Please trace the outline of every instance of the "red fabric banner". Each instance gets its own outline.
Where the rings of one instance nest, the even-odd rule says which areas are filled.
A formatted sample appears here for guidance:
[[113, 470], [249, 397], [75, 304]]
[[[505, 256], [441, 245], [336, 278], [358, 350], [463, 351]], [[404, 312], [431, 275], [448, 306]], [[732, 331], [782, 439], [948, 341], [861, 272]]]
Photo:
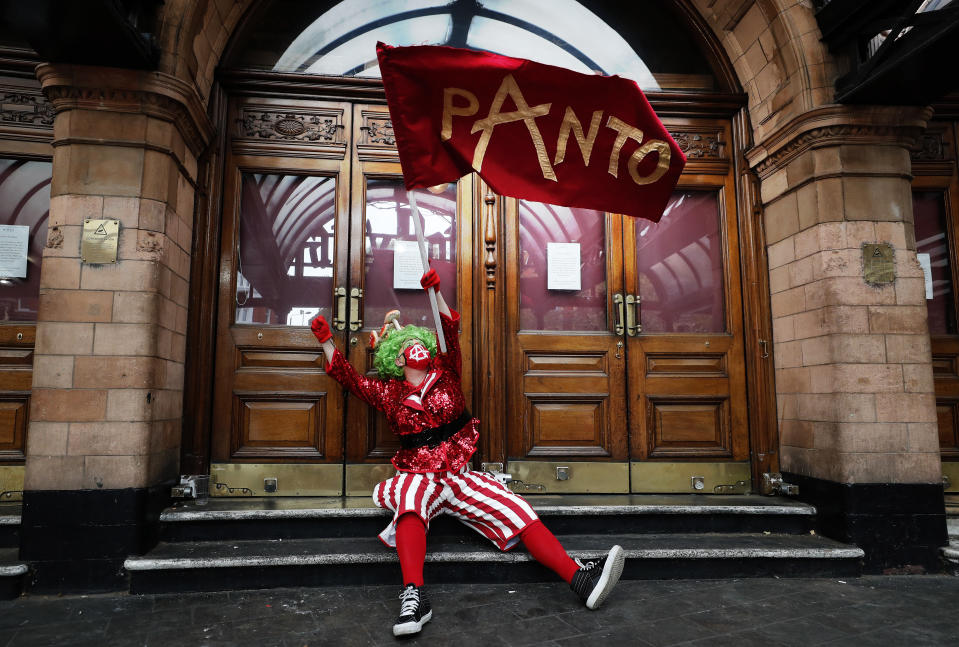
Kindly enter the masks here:
[[663, 126], [636, 83], [625, 78], [583, 74], [553, 66], [482, 52], [439, 46], [391, 47], [378, 42], [377, 53], [407, 189], [449, 183], [474, 170], [499, 194], [540, 202], [595, 209], [659, 220], [687, 159]]

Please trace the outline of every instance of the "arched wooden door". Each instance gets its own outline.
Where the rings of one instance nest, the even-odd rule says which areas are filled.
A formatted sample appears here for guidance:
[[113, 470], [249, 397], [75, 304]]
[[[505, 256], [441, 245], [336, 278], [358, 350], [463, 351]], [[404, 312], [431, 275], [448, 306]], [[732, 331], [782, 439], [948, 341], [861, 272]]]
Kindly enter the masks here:
[[[311, 317], [320, 312], [332, 323], [335, 343], [361, 372], [370, 372], [369, 332], [380, 327], [387, 311], [401, 309], [403, 323], [428, 323], [428, 303], [416, 280], [398, 270], [396, 254], [415, 237], [386, 107], [343, 102], [237, 99], [232, 108], [233, 134], [226, 163], [220, 266], [211, 474], [214, 494], [297, 495], [366, 494], [393, 469], [388, 462], [397, 446], [382, 417], [355, 398], [346, 399], [340, 386], [325, 374], [323, 353], [308, 327]], [[419, 204], [433, 264], [441, 275], [447, 300], [456, 305], [470, 279], [470, 255], [458, 252], [469, 247], [470, 219], [459, 196], [470, 184], [466, 181], [437, 194], [424, 195]], [[469, 349], [469, 316], [464, 313], [464, 346]]]
[[508, 349], [508, 470], [532, 492], [744, 492], [750, 487], [749, 438], [736, 191], [729, 155], [730, 124], [720, 119], [665, 121], [676, 139], [698, 141], [700, 155], [693, 155], [660, 223], [582, 210], [512, 200], [507, 213]]

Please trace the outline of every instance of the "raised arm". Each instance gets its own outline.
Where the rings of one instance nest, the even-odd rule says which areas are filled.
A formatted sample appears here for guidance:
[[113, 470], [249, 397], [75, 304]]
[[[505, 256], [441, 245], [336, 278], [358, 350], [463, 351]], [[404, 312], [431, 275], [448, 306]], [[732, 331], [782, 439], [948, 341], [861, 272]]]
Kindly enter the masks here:
[[431, 268], [421, 279], [421, 285], [426, 289], [433, 287], [436, 291], [438, 308], [441, 315], [441, 322], [447, 345], [447, 354], [439, 353], [437, 357], [438, 365], [453, 372], [459, 377], [461, 370], [461, 357], [458, 339], [459, 329], [459, 315], [451, 310], [439, 290], [440, 280], [438, 274]]
[[451, 311], [444, 299], [440, 290], [440, 280], [439, 276], [434, 269], [430, 268], [421, 278], [421, 284], [423, 288], [427, 290], [431, 287], [435, 289], [438, 307], [440, 313], [449, 317], [451, 316]]
[[332, 363], [336, 348], [332, 341], [332, 334], [327, 321], [322, 315], [318, 315], [311, 320], [311, 330], [320, 343], [326, 357], [327, 363]]
[[346, 359], [342, 353], [338, 352], [332, 341], [332, 335], [327, 322], [322, 315], [317, 315], [311, 322], [311, 330], [320, 343], [327, 361], [325, 367], [327, 374], [360, 399], [377, 409], [381, 409], [384, 401], [386, 386], [383, 381], [360, 375]]

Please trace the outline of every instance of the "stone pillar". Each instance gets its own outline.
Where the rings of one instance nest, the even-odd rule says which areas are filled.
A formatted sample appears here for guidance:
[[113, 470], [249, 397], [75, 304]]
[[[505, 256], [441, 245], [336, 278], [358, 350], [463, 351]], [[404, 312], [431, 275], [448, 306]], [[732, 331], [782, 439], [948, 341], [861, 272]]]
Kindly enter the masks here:
[[[748, 153], [749, 162], [760, 176], [768, 252], [782, 468], [789, 481], [800, 484], [800, 496], [818, 505], [823, 532], [863, 546], [870, 570], [911, 565], [930, 567], [937, 563], [937, 549], [945, 540], [938, 434], [923, 274], [917, 261], [912, 216], [910, 147], [924, 128], [930, 113], [919, 108], [827, 106], [795, 118]], [[895, 277], [889, 284], [869, 284], [864, 277], [863, 244], [888, 243], [893, 248]]]
[[[190, 259], [198, 156], [210, 139], [211, 128], [194, 89], [163, 73], [63, 65], [41, 65], [37, 75], [55, 110], [53, 171], [48, 240], [43, 257], [22, 524], [21, 557], [32, 564], [34, 590], [86, 590], [123, 588], [119, 565], [126, 556], [149, 549], [155, 529], [155, 507], [162, 506], [178, 471]], [[113, 265], [85, 264], [80, 259], [80, 241], [84, 219], [119, 220], [118, 262]]]

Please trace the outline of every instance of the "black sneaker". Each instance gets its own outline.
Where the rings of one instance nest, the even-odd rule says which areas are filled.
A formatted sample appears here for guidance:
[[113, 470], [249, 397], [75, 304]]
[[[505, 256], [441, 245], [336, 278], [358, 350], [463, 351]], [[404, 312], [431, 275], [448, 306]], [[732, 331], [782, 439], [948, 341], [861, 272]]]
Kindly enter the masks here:
[[596, 609], [605, 601], [620, 577], [624, 566], [624, 551], [619, 545], [614, 545], [605, 558], [585, 563], [579, 562], [581, 567], [574, 575], [570, 585], [573, 591], [579, 595], [589, 609]]
[[431, 607], [424, 593], [413, 584], [408, 584], [399, 597], [402, 601], [400, 614], [393, 627], [393, 636], [402, 636], [418, 633], [426, 622], [430, 621], [432, 617]]

